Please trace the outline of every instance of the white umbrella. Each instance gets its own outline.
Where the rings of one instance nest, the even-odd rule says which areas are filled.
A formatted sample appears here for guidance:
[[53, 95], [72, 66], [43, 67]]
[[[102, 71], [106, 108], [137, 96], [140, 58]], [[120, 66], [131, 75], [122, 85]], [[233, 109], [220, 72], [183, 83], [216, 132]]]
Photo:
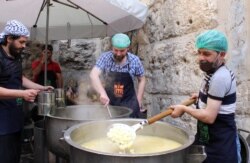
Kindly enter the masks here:
[[[139, 1], [137, 0], [0, 0], [0, 9], [1, 13], [0, 22], [0, 30], [2, 30], [8, 20], [15, 19], [21, 22], [31, 29], [31, 38], [34, 40], [45, 41], [47, 31], [48, 33], [48, 40], [61, 40], [68, 39], [91, 38], [109, 36], [119, 32], [127, 32], [142, 27], [147, 17], [147, 6]], [[46, 7], [49, 1], [49, 8]]]

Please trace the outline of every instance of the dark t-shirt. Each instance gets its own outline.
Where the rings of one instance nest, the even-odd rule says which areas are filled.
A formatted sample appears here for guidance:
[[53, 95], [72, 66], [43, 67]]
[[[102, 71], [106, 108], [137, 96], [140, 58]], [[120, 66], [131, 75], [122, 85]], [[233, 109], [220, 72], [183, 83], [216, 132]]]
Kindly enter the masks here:
[[[23, 115], [22, 108], [23, 100], [22, 98], [2, 99], [0, 97], [0, 135], [3, 135], [16, 132], [21, 130], [23, 125]], [[0, 44], [0, 87], [6, 88], [9, 89], [22, 89], [22, 65], [21, 56], [20, 58], [16, 58], [14, 59], [7, 56], [7, 55]]]

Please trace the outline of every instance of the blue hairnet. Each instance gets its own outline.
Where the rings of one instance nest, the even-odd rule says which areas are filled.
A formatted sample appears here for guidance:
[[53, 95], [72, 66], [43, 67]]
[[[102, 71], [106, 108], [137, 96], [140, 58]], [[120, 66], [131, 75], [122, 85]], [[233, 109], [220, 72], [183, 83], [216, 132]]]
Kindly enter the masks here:
[[111, 42], [112, 40], [112, 46], [118, 48], [125, 48], [129, 47], [130, 43], [130, 39], [129, 38], [126, 34], [119, 33], [117, 34], [116, 34], [113, 36]]
[[228, 50], [228, 44], [227, 39], [224, 34], [216, 30], [209, 30], [205, 32], [204, 32], [197, 36], [196, 41], [196, 48], [200, 49], [204, 48], [205, 49], [212, 50], [220, 52], [222, 51], [225, 52]]

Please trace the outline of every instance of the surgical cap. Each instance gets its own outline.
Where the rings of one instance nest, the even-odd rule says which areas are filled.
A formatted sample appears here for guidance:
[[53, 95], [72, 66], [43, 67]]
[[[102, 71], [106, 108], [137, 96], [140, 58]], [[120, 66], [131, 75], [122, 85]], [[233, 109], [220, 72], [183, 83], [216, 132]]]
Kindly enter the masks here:
[[3, 31], [2, 32], [1, 34], [0, 32], [0, 43], [1, 41], [4, 37], [4, 36], [9, 35], [23, 36], [28, 37], [30, 36], [30, 33], [28, 29], [20, 22], [16, 20], [12, 20], [8, 21]]
[[118, 48], [125, 48], [129, 47], [130, 43], [130, 39], [129, 38], [126, 34], [119, 33], [117, 34], [116, 34], [113, 36], [111, 42], [112, 40], [112, 46]]
[[228, 49], [228, 44], [227, 39], [224, 34], [216, 30], [209, 30], [197, 36], [196, 41], [196, 48], [201, 49], [206, 49], [221, 52], [221, 51], [226, 52]]

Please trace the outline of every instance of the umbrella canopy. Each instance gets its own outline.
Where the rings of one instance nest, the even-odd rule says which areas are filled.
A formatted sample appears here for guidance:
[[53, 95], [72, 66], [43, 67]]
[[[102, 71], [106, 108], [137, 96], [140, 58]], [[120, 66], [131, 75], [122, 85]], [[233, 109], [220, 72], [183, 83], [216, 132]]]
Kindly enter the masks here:
[[[0, 22], [0, 30], [2, 30], [8, 20], [15, 19], [22, 22], [24, 24], [31, 30], [31, 39], [34, 40], [45, 41], [46, 33], [48, 31], [48, 39], [51, 40], [77, 39], [82, 38], [91, 38], [109, 36], [121, 32], [127, 32], [142, 27], [147, 17], [147, 6], [137, 0], [0, 0], [0, 9], [1, 13]], [[49, 1], [49, 10], [46, 6]]]

